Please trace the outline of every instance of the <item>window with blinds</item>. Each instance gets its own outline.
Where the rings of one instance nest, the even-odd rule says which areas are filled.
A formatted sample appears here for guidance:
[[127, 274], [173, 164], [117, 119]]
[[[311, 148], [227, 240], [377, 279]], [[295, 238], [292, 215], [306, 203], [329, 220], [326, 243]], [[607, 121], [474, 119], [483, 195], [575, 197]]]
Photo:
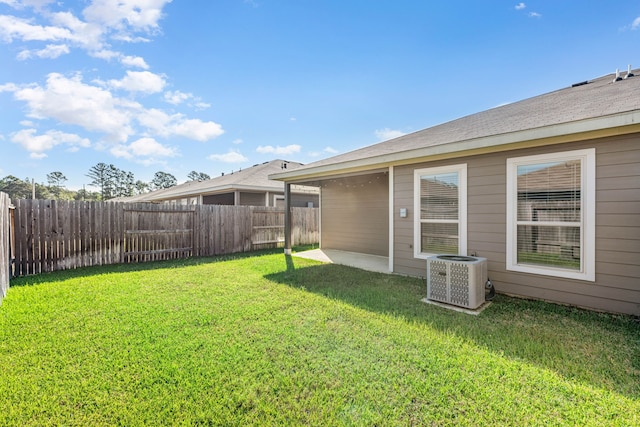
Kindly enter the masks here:
[[594, 260], [588, 260], [594, 245], [591, 229], [594, 221], [588, 220], [589, 216], [594, 216], [590, 184], [595, 173], [595, 152], [591, 150], [582, 150], [573, 152], [509, 159], [508, 164], [508, 235], [508, 268], [523, 271], [538, 272], [576, 278], [586, 278], [588, 270], [594, 270], [587, 265], [587, 261], [592, 264]]
[[414, 249], [416, 257], [424, 257], [436, 254], [466, 254], [466, 165], [458, 165], [454, 166], [416, 170], [414, 175], [415, 201], [415, 228]]

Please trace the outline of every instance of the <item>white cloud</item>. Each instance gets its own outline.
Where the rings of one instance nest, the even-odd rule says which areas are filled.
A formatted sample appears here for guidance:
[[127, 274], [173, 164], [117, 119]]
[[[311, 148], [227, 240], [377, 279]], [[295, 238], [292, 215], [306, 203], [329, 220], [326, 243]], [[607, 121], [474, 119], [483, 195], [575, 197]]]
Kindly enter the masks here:
[[201, 110], [207, 109], [211, 107], [211, 104], [205, 102], [199, 101], [197, 103], [196, 101], [193, 105], [196, 109]]
[[636, 18], [631, 25], [631, 29], [634, 30], [636, 30], [640, 28], [640, 16]]
[[120, 62], [124, 65], [130, 67], [135, 67], [143, 69], [149, 69], [149, 67], [145, 60], [141, 57], [127, 56], [124, 56], [124, 55], [120, 57]]
[[71, 51], [68, 46], [64, 44], [61, 45], [47, 45], [44, 49], [38, 50], [23, 50], [18, 54], [17, 59], [21, 60], [25, 60], [34, 57], [54, 59], [62, 55], [67, 54]]
[[152, 138], [145, 137], [137, 140], [131, 143], [129, 147], [132, 153], [137, 156], [151, 156], [168, 157], [172, 157], [176, 155], [176, 150], [172, 148], [164, 146]]
[[6, 15], [0, 15], [0, 38], [6, 42], [9, 43], [16, 39], [24, 41], [54, 41], [69, 40], [73, 39], [73, 35], [68, 29], [54, 26], [49, 26], [33, 25], [27, 20], [12, 16]]
[[379, 140], [387, 140], [396, 138], [405, 135], [406, 133], [399, 130], [395, 130], [388, 128], [382, 128], [384, 129], [379, 129], [374, 131], [374, 133]]
[[330, 154], [337, 154], [339, 151], [331, 147], [325, 147], [323, 151]]
[[195, 96], [191, 93], [186, 93], [178, 90], [174, 91], [168, 91], [164, 93], [164, 101], [173, 105], [179, 105], [184, 103], [199, 110], [206, 109], [210, 107], [211, 105], [202, 101], [200, 98]]
[[238, 138], [238, 139], [233, 140], [232, 143], [238, 145], [238, 144], [242, 144], [243, 142], [243, 140]]
[[[89, 4], [80, 15], [68, 11], [58, 12], [54, 9], [71, 10], [64, 3], [52, 0], [0, 0], [0, 5], [5, 4], [20, 10], [32, 7], [31, 19], [0, 14], [0, 43], [19, 42], [18, 59], [32, 58], [53, 59], [80, 49], [93, 58], [119, 62], [124, 68], [137, 68], [136, 72], [129, 69], [121, 79], [84, 81], [81, 73], [72, 76], [55, 73], [48, 74], [44, 83], [19, 84], [11, 83], [0, 84], [0, 91], [13, 93], [14, 100], [25, 103], [25, 124], [30, 128], [15, 134], [18, 143], [30, 148], [33, 156], [45, 156], [44, 151], [35, 148], [59, 145], [66, 142], [60, 134], [45, 133], [38, 135], [34, 128], [44, 128], [47, 120], [78, 127], [85, 131], [101, 134], [95, 140], [95, 147], [112, 151], [115, 155], [135, 157], [168, 157], [176, 155], [176, 150], [163, 145], [153, 138], [181, 137], [199, 141], [207, 141], [223, 134], [224, 130], [216, 122], [187, 117], [180, 113], [170, 113], [154, 108], [149, 108], [125, 96], [120, 91], [136, 94], [153, 94], [163, 92], [167, 84], [167, 76], [149, 71], [149, 66], [144, 58], [114, 50], [110, 42], [115, 40], [119, 46], [126, 42], [149, 42], [145, 35], [158, 33], [163, 8], [172, 0], [89, 0], [80, 3]], [[197, 109], [211, 107], [196, 96], [176, 90], [165, 94], [165, 99], [174, 105], [186, 104]], [[72, 151], [78, 146], [69, 146]]]
[[[522, 2], [519, 2], [515, 7], [516, 10], [523, 10], [528, 7], [526, 5], [526, 4]], [[526, 15], [532, 18], [541, 18], [542, 16], [540, 13], [536, 12], [530, 12]]]
[[67, 29], [71, 34], [70, 40], [74, 41], [76, 45], [90, 51], [102, 49], [104, 43], [105, 33], [104, 29], [94, 23], [82, 21], [70, 12], [58, 12], [50, 15], [51, 23], [61, 28]]
[[108, 49], [101, 49], [99, 50], [95, 50], [90, 52], [90, 55], [93, 57], [106, 60], [107, 61], [109, 61], [113, 59], [119, 59], [122, 55], [118, 52], [113, 51]]
[[131, 118], [127, 109], [138, 105], [129, 101], [122, 101], [113, 97], [110, 92], [101, 88], [83, 83], [80, 75], [69, 78], [57, 73], [50, 73], [47, 78], [46, 86], [42, 87], [36, 84], [17, 89], [13, 94], [16, 99], [27, 103], [29, 117], [39, 119], [51, 118], [66, 124], [76, 125], [90, 131], [100, 132], [108, 135], [110, 139], [125, 141], [133, 132], [130, 122]]
[[170, 123], [173, 118], [162, 110], [152, 108], [141, 111], [137, 116], [137, 120], [141, 125], [149, 130], [154, 134], [160, 136], [167, 137], [171, 134], [167, 128], [167, 124]]
[[[62, 123], [80, 126], [86, 130], [106, 134], [109, 140], [124, 142], [135, 133], [132, 123], [134, 119], [155, 135], [164, 137], [181, 136], [198, 141], [207, 141], [224, 133], [222, 127], [214, 122], [188, 118], [181, 114], [170, 115], [158, 109], [145, 109], [138, 103], [113, 96], [107, 89], [84, 83], [80, 75], [68, 78], [57, 73], [53, 73], [48, 76], [45, 87], [36, 84], [20, 87], [14, 84], [7, 84], [0, 86], [0, 91], [14, 92], [14, 97], [18, 100], [26, 102], [28, 109], [28, 116], [35, 119], [54, 119]], [[137, 78], [135, 73], [131, 72], [134, 77], [127, 80], [126, 78], [114, 84], [131, 90], [135, 89], [151, 91], [160, 86], [163, 82], [152, 77], [148, 80]]]
[[213, 154], [207, 157], [211, 160], [218, 161], [228, 163], [240, 163], [248, 161], [248, 158], [247, 158], [238, 152], [234, 151], [230, 151], [225, 154]]
[[163, 76], [146, 71], [127, 71], [126, 76], [119, 80], [110, 80], [108, 84], [111, 87], [117, 89], [122, 89], [131, 92], [140, 92], [148, 94], [161, 92], [165, 86], [166, 82]]
[[204, 142], [222, 135], [224, 131], [220, 125], [211, 121], [205, 122], [198, 119], [187, 119], [183, 114], [176, 114], [170, 115], [158, 109], [148, 109], [140, 113], [137, 118], [139, 123], [156, 135], [167, 137], [174, 135], [181, 136], [194, 140]]
[[0, 3], [4, 3], [8, 5], [17, 9], [22, 8], [26, 6], [37, 8], [41, 8], [45, 5], [52, 3], [57, 0], [20, 0], [22, 1], [14, 0], [0, 0]]
[[151, 41], [151, 39], [144, 37], [138, 36], [134, 37], [124, 34], [116, 34], [111, 36], [112, 39], [117, 41], [131, 43], [147, 43]]
[[183, 136], [194, 140], [203, 142], [217, 137], [223, 134], [224, 132], [219, 124], [210, 121], [206, 122], [196, 119], [181, 119], [170, 127], [171, 131], [176, 135]]
[[175, 149], [162, 145], [153, 138], [145, 137], [137, 140], [128, 145], [122, 144], [117, 145], [111, 148], [110, 152], [115, 156], [129, 159], [136, 157], [146, 157], [150, 158], [163, 157], [174, 157], [178, 154]]
[[285, 147], [277, 146], [278, 147], [268, 146], [258, 146], [256, 150], [258, 153], [267, 154], [287, 155], [300, 152], [301, 146], [296, 144], [292, 144]]
[[138, 57], [123, 55], [122, 53], [108, 49], [100, 48], [101, 49], [91, 50], [88, 52], [90, 56], [108, 61], [116, 60], [126, 67], [133, 68], [149, 69], [149, 66], [146, 62], [142, 57]]
[[83, 15], [87, 21], [99, 23], [109, 28], [122, 29], [129, 27], [140, 30], [150, 30], [158, 27], [158, 22], [162, 17], [162, 8], [172, 0], [94, 0], [88, 7], [83, 10]]
[[12, 134], [11, 139], [14, 143], [18, 143], [25, 149], [30, 152], [32, 158], [41, 158], [46, 157], [45, 152], [50, 150], [56, 146], [63, 144], [75, 147], [90, 147], [90, 141], [77, 135], [51, 130], [41, 135], [36, 134], [36, 129], [24, 129]]
[[14, 92], [19, 89], [19, 87], [13, 83], [8, 83], [0, 85], [0, 93], [5, 92]]
[[[24, 42], [64, 42], [71, 47], [80, 47], [93, 56], [107, 59], [110, 55], [105, 55], [104, 51], [109, 51], [108, 46], [110, 40], [129, 43], [148, 42], [148, 38], [142, 37], [138, 33], [158, 33], [159, 22], [163, 15], [162, 10], [172, 0], [94, 0], [82, 11], [84, 20], [68, 11], [60, 12], [45, 11], [42, 6], [54, 2], [58, 8], [65, 8], [64, 3], [45, 0], [32, 0], [28, 1], [0, 0], [0, 3], [5, 3], [19, 10], [28, 5], [34, 7], [34, 15], [31, 20], [9, 15], [0, 15], [0, 40], [10, 43], [16, 40]], [[146, 63], [140, 58], [132, 58], [117, 52], [112, 55], [119, 58], [125, 66], [132, 66], [148, 69]]]
[[179, 91], [168, 91], [164, 93], [164, 100], [169, 103], [174, 105], [178, 105], [194, 97], [191, 93], [186, 93]]

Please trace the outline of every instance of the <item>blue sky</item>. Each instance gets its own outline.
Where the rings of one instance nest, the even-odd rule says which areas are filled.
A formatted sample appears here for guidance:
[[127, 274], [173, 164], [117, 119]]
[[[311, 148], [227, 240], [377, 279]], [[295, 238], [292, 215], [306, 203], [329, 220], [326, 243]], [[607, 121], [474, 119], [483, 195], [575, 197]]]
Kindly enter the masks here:
[[592, 1], [467, 1], [449, 2], [372, 0], [209, 0], [205, 1], [155, 0], [0, 0], [0, 178], [9, 174], [45, 183], [47, 173], [60, 170], [68, 179], [66, 186], [75, 190], [90, 182], [86, 174], [95, 163], [103, 162], [134, 173], [137, 180], [150, 181], [156, 171], [170, 172], [182, 183], [192, 169], [214, 176], [277, 158], [308, 163], [483, 110], [561, 88], [622, 69], [640, 67], [640, 3]]

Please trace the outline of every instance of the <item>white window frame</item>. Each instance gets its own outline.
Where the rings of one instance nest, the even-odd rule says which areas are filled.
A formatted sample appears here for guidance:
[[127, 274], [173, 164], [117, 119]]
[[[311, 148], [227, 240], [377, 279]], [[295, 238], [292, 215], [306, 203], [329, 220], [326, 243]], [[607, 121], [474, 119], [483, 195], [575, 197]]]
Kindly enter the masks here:
[[[595, 149], [586, 149], [513, 158], [507, 159], [507, 231], [506, 270], [587, 281], [595, 282], [595, 229], [596, 207], [595, 199], [596, 179], [596, 168]], [[517, 228], [519, 223], [517, 217], [517, 168], [524, 165], [569, 161], [573, 160], [581, 160], [581, 188], [580, 255], [581, 265], [579, 270], [572, 270], [559, 267], [531, 265], [531, 264], [517, 264]]]
[[[420, 198], [421, 176], [448, 173], [457, 173], [459, 180], [458, 194], [459, 210], [459, 214], [457, 222], [458, 226], [458, 251], [460, 255], [467, 255], [467, 164], [461, 164], [437, 167], [418, 169], [414, 170], [414, 257], [420, 259], [424, 259], [437, 254], [421, 252], [421, 225], [422, 221], [420, 217], [421, 202]], [[453, 223], [451, 220], [432, 220], [423, 222], [432, 222]]]

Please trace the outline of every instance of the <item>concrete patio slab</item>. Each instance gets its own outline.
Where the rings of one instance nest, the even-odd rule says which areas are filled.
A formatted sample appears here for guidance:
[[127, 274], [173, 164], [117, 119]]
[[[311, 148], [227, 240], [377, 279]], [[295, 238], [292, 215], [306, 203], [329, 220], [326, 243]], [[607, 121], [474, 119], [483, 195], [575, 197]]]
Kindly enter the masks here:
[[329, 249], [315, 249], [312, 250], [294, 253], [292, 256], [324, 262], [350, 266], [373, 272], [389, 273], [389, 259], [387, 257], [358, 253]]

